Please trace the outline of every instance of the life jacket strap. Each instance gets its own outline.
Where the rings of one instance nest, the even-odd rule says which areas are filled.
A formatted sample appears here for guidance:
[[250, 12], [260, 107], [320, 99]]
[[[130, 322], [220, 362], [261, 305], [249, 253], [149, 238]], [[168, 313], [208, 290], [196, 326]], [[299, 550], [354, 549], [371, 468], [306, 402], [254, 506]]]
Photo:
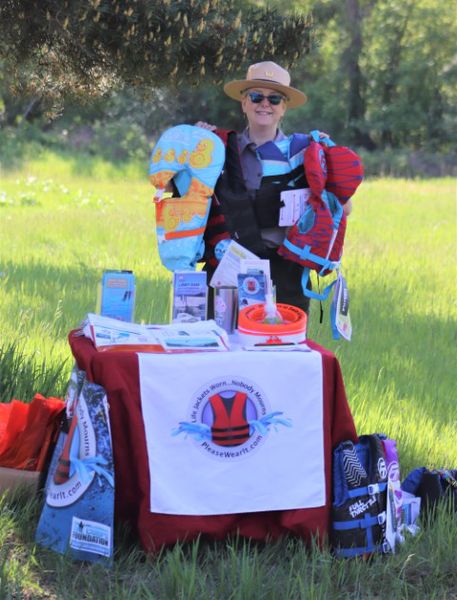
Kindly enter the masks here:
[[342, 531], [345, 530], [349, 530], [358, 528], [365, 529], [377, 525], [381, 525], [385, 524], [386, 520], [386, 512], [384, 511], [376, 515], [366, 515], [361, 519], [357, 519], [350, 521], [337, 521], [333, 522], [332, 527], [336, 530]]
[[325, 258], [311, 252], [311, 246], [307, 245], [302, 248], [292, 243], [286, 238], [283, 242], [283, 245], [290, 251], [297, 255], [300, 259], [304, 261], [308, 260], [318, 264], [322, 267], [318, 273], [321, 276], [325, 270], [333, 270], [339, 267], [341, 261], [332, 261], [327, 258]]
[[388, 553], [389, 551], [389, 546], [387, 542], [380, 544], [376, 544], [368, 545], [364, 547], [340, 548], [335, 548], [335, 556], [339, 558], [350, 558], [364, 554], [377, 552]]
[[171, 231], [167, 232], [164, 236], [165, 240], [177, 239], [187, 237], [203, 234], [206, 227], [196, 228], [197, 229], [178, 231]]
[[308, 297], [314, 299], [324, 301], [327, 299], [331, 291], [337, 280], [332, 281], [329, 285], [325, 287], [322, 293], [318, 293], [310, 290], [307, 286], [309, 279], [310, 273], [310, 269], [305, 267], [303, 270], [302, 279], [301, 278], [302, 288], [303, 294]]
[[381, 492], [385, 491], [387, 484], [386, 482], [379, 482], [381, 483], [371, 484], [367, 486], [351, 489], [347, 493], [349, 498], [354, 498], [366, 495], [370, 495], [371, 496]]

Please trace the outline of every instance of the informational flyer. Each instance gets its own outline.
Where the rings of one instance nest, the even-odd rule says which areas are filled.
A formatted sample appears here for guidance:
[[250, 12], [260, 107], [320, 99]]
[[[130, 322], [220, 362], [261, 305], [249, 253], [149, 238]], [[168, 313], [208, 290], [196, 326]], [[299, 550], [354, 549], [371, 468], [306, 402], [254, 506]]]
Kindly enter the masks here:
[[135, 278], [132, 271], [123, 270], [119, 271], [113, 270], [108, 270], [103, 273], [101, 285], [100, 314], [109, 317], [129, 322], [133, 320], [135, 297]]
[[173, 284], [172, 289], [173, 293], [172, 302], [172, 313], [171, 318], [172, 322], [183, 322], [204, 321], [207, 317], [207, 300], [208, 296], [207, 279], [207, 275], [205, 271], [177, 271], [173, 273]]
[[237, 287], [238, 283], [237, 277], [239, 272], [241, 272], [241, 261], [248, 259], [260, 259], [254, 254], [235, 241], [233, 239], [228, 245], [226, 250], [209, 283], [213, 288], [226, 286], [233, 287]]

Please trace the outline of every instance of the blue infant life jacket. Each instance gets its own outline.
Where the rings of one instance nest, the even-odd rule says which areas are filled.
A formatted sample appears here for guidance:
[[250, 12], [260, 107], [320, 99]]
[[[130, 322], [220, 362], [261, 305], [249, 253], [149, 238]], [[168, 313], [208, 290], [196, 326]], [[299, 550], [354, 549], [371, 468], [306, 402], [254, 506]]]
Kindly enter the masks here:
[[[208, 217], [211, 198], [215, 185], [223, 166], [225, 155], [224, 145], [218, 136], [211, 132], [202, 128], [184, 124], [169, 129], [162, 134], [152, 151], [149, 172], [150, 181], [157, 190], [155, 198], [156, 214], [156, 231], [160, 258], [165, 267], [172, 271], [181, 270], [194, 270], [197, 262], [203, 255], [203, 237]], [[165, 188], [172, 180], [181, 197], [166, 198], [162, 196]]]
[[333, 493], [331, 539], [335, 554], [339, 557], [351, 557], [378, 552], [388, 552], [388, 546], [385, 535], [386, 527], [387, 483], [387, 469], [382, 438], [386, 437], [378, 434], [360, 436], [357, 445], [350, 441], [341, 442], [333, 452]]

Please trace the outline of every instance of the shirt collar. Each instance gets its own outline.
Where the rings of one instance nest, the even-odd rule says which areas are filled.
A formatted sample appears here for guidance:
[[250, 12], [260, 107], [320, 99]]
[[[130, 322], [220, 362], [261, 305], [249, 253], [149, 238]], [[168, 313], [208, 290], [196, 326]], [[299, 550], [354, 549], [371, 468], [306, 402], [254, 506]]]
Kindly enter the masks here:
[[[238, 134], [238, 144], [240, 153], [242, 153], [246, 148], [249, 144], [255, 145], [250, 139], [249, 134], [249, 128], [245, 128], [245, 129], [242, 133]], [[277, 142], [281, 141], [287, 137], [282, 130], [278, 129], [275, 137], [273, 142]]]

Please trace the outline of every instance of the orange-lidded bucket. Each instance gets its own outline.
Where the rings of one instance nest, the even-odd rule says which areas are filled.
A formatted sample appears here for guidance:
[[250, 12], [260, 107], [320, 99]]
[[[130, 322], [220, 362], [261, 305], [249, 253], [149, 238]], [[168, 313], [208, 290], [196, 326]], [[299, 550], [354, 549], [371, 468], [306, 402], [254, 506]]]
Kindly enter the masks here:
[[241, 342], [247, 345], [275, 345], [296, 344], [306, 341], [306, 334], [307, 316], [305, 312], [299, 308], [292, 305], [284, 304], [277, 304], [277, 309], [283, 321], [282, 323], [264, 323], [266, 316], [264, 304], [261, 303], [248, 306], [240, 310], [238, 321], [238, 333]]

